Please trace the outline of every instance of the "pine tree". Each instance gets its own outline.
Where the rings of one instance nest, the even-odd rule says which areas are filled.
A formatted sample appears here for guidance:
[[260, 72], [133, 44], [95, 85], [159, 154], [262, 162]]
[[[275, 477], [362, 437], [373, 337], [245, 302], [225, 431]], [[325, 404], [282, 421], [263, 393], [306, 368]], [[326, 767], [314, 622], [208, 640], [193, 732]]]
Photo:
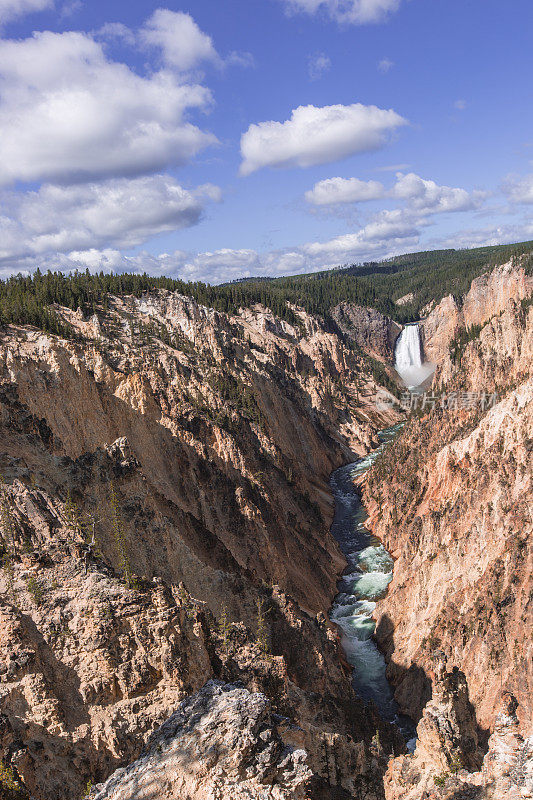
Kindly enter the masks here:
[[111, 511], [111, 522], [113, 538], [117, 552], [119, 563], [119, 567], [125, 581], [129, 588], [134, 588], [135, 584], [135, 579], [132, 572], [126, 541], [125, 526], [121, 511], [119, 506], [118, 497], [113, 482], [110, 482], [109, 495], [109, 499]]

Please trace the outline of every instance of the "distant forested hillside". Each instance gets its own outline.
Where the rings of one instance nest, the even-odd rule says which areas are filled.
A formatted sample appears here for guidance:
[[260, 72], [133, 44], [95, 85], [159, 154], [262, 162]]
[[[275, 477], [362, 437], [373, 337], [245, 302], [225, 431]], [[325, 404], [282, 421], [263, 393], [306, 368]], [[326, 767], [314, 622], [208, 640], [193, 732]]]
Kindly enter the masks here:
[[[292, 302], [304, 306], [308, 311], [327, 317], [331, 308], [345, 300], [358, 304], [374, 307], [400, 322], [408, 322], [419, 318], [422, 309], [432, 300], [439, 300], [447, 294], [453, 294], [458, 299], [467, 292], [473, 279], [495, 265], [525, 254], [531, 254], [526, 261], [526, 268], [531, 271], [533, 264], [533, 240], [522, 243], [479, 248], [467, 250], [453, 250], [427, 251], [399, 256], [383, 262], [355, 265], [313, 274], [273, 279], [265, 285], [263, 281], [251, 279], [238, 284], [239, 288], [260, 290], [276, 296], [280, 294]], [[411, 294], [413, 299], [399, 307], [395, 301]]]
[[[242, 280], [219, 286], [134, 274], [91, 274], [87, 271], [65, 275], [59, 272], [42, 273], [38, 270], [31, 276], [16, 276], [0, 283], [0, 324], [28, 324], [59, 335], [68, 336], [72, 333], [49, 306], [56, 304], [89, 314], [106, 305], [109, 295], [140, 295], [147, 291], [158, 289], [173, 290], [192, 297], [200, 303], [223, 312], [234, 313], [240, 308], [260, 303], [285, 320], [297, 325], [297, 317], [287, 303], [301, 306], [309, 312], [330, 320], [330, 310], [342, 301], [373, 307], [401, 322], [417, 319], [425, 305], [430, 301], [451, 293], [458, 298], [467, 291], [472, 279], [495, 264], [529, 253], [526, 265], [529, 271], [533, 266], [533, 241], [518, 244], [463, 250], [428, 251], [400, 256], [384, 262], [353, 265], [312, 274], [266, 280], [262, 278]], [[396, 300], [412, 293], [413, 299], [398, 306]]]

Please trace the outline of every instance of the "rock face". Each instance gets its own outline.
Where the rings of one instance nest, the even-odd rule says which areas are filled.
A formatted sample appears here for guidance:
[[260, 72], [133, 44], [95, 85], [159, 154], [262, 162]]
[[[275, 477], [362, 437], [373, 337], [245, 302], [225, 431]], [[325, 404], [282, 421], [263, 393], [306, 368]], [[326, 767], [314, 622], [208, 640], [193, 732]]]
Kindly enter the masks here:
[[451, 295], [444, 298], [426, 315], [422, 323], [424, 342], [424, 349], [427, 359], [435, 363], [440, 363], [447, 357], [450, 343], [460, 329], [483, 324], [503, 311], [512, 300], [520, 301], [529, 296], [533, 287], [533, 278], [526, 275], [520, 264], [511, 261], [473, 280], [469, 291], [464, 298], [455, 298]]
[[[517, 712], [524, 738], [533, 734], [533, 605], [533, 522], [531, 516], [532, 478], [531, 443], [533, 439], [533, 308], [530, 302], [510, 299], [497, 317], [491, 318], [472, 341], [466, 342], [454, 361], [447, 356], [436, 375], [435, 387], [452, 399], [448, 409], [439, 402], [411, 418], [400, 437], [369, 473], [364, 496], [370, 512], [369, 524], [395, 558], [394, 577], [387, 596], [377, 608], [377, 637], [389, 663], [388, 672], [401, 707], [418, 720], [431, 696], [432, 655], [439, 650], [464, 673], [479, 725], [486, 731], [492, 730], [505, 692], [513, 693], [519, 703]], [[506, 267], [484, 281], [484, 286], [499, 286]], [[469, 297], [477, 296], [479, 285]]]
[[304, 800], [313, 796], [308, 792], [313, 774], [307, 763], [307, 755], [303, 749], [295, 749], [284, 742], [280, 731], [287, 722], [273, 715], [269, 700], [263, 695], [236, 686], [210, 681], [200, 692], [184, 701], [163, 726], [152, 734], [140, 758], [127, 768], [117, 771], [104, 785], [97, 787], [91, 795], [92, 800], [145, 800], [184, 797], [194, 800], [215, 797], [221, 800], [260, 800], [267, 797], [277, 800]]
[[371, 447], [377, 429], [399, 418], [395, 412], [374, 408], [375, 385], [362, 359], [317, 320], [302, 313], [296, 329], [260, 308], [229, 318], [178, 295], [162, 292], [137, 298], [113, 298], [90, 319], [59, 308], [81, 338], [68, 341], [27, 328], [8, 328], [0, 332], [0, 559], [0, 759], [33, 800], [78, 800], [89, 782], [101, 781], [138, 757], [148, 737], [182, 700], [213, 678], [243, 682], [249, 691], [266, 694], [277, 712], [298, 724], [311, 771], [341, 794], [382, 798], [383, 761], [373, 755], [371, 741], [378, 729], [385, 754], [402, 750], [397, 735], [355, 697], [340, 659], [337, 637], [325, 619], [344, 560], [328, 531], [333, 509], [326, 480], [334, 467]]
[[525, 741], [520, 732], [516, 714], [517, 702], [511, 694], [503, 694], [500, 711], [495, 720], [494, 731], [488, 742], [488, 750], [484, 757], [478, 745], [475, 712], [468, 699], [465, 676], [455, 667], [449, 672], [442, 657], [437, 656], [437, 665], [434, 675], [433, 699], [427, 704], [417, 729], [418, 741], [413, 755], [403, 755], [391, 761], [384, 779], [386, 800], [503, 800], [519, 800], [533, 796], [533, 740]]
[[345, 302], [338, 305], [332, 310], [331, 315], [341, 330], [363, 350], [375, 358], [390, 364], [393, 360], [395, 342], [401, 331], [401, 326], [375, 309], [358, 306]]

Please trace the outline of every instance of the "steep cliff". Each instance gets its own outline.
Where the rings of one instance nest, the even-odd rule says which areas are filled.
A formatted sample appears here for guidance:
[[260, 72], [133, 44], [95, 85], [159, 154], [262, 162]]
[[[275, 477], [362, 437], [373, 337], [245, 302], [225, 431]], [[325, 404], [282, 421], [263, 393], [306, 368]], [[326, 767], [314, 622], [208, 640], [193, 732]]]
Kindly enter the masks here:
[[369, 448], [378, 428], [399, 418], [394, 412], [374, 408], [376, 386], [362, 358], [314, 318], [299, 312], [299, 325], [292, 326], [259, 307], [232, 317], [203, 307], [180, 295], [163, 291], [143, 297], [112, 297], [90, 318], [58, 307], [57, 311], [79, 337], [69, 341], [28, 328], [4, 328], [0, 343], [1, 508], [0, 743], [3, 765], [35, 800], [78, 798], [89, 781], [99, 781], [137, 757], [151, 731], [166, 720], [182, 699], [214, 677], [241, 682], [269, 697], [277, 712], [290, 717], [299, 726], [312, 773], [340, 791], [362, 798], [363, 787], [381, 798], [383, 764], [372, 755], [371, 741], [377, 729], [388, 752], [402, 747], [397, 735], [356, 699], [338, 655], [337, 637], [324, 620], [344, 561], [328, 530], [333, 510], [326, 480], [334, 467]]
[[[438, 649], [464, 672], [480, 729], [492, 731], [503, 694], [510, 691], [516, 698], [523, 736], [530, 736], [533, 707], [532, 593], [533, 547], [531, 443], [533, 439], [533, 308], [530, 301], [510, 299], [500, 308], [500, 292], [480, 298], [477, 284], [466, 298], [462, 308], [472, 308], [474, 295], [480, 308], [478, 320], [488, 313], [491, 317], [474, 338], [444, 357], [434, 382], [436, 397], [408, 422], [399, 440], [382, 456], [369, 475], [364, 495], [370, 511], [370, 525], [395, 557], [394, 577], [387, 596], [378, 606], [377, 636], [389, 663], [388, 671], [402, 708], [417, 719], [431, 695], [432, 655]], [[506, 266], [481, 282], [486, 287], [498, 287]], [[516, 286], [525, 285], [519, 273]]]
[[392, 363], [395, 343], [401, 331], [401, 327], [393, 320], [372, 308], [358, 306], [348, 302], [342, 302], [331, 311], [332, 317], [344, 334], [355, 342], [360, 348], [374, 357], [387, 363]]
[[384, 780], [386, 800], [503, 800], [520, 800], [533, 797], [533, 738], [525, 739], [520, 732], [516, 711], [517, 701], [510, 693], [504, 693], [485, 755], [480, 750], [475, 712], [470, 702], [464, 674], [456, 666], [448, 672], [445, 657], [437, 652], [435, 658], [433, 697], [425, 708], [417, 730], [418, 740], [414, 754], [401, 756], [391, 760]]
[[432, 362], [440, 363], [447, 358], [450, 343], [462, 328], [468, 329], [483, 324], [489, 319], [498, 315], [508, 306], [510, 301], [515, 300], [521, 301], [529, 296], [533, 287], [533, 277], [527, 274], [519, 259], [515, 259], [495, 268], [473, 280], [469, 292], [463, 297], [457, 298], [450, 294], [437, 303], [433, 302], [424, 310], [422, 326], [425, 356]]

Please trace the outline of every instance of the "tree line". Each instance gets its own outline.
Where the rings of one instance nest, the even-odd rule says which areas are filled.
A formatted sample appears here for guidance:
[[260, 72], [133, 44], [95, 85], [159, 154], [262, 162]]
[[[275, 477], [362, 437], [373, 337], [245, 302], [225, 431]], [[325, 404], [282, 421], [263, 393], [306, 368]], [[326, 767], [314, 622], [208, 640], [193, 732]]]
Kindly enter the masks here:
[[[152, 277], [146, 274], [117, 274], [81, 272], [77, 271], [66, 275], [60, 272], [41, 273], [39, 269], [30, 276], [19, 275], [0, 282], [0, 324], [27, 324], [61, 336], [74, 336], [73, 330], [52, 310], [54, 304], [76, 310], [81, 309], [85, 316], [107, 307], [109, 295], [131, 295], [138, 297], [147, 292], [164, 289], [181, 293], [208, 307], [233, 315], [241, 308], [262, 304], [279, 317], [298, 327], [298, 318], [290, 305], [302, 306], [308, 313], [320, 316], [335, 329], [330, 310], [343, 301], [374, 308], [400, 322], [408, 322], [419, 318], [424, 307], [431, 301], [452, 293], [458, 301], [468, 290], [472, 279], [496, 264], [530, 253], [524, 264], [530, 273], [533, 269], [533, 241], [523, 243], [463, 250], [426, 251], [396, 257], [380, 263], [354, 264], [317, 273], [271, 279], [247, 279], [217, 286], [199, 282], [186, 282], [166, 277]], [[413, 298], [399, 306], [395, 301], [411, 294]]]

